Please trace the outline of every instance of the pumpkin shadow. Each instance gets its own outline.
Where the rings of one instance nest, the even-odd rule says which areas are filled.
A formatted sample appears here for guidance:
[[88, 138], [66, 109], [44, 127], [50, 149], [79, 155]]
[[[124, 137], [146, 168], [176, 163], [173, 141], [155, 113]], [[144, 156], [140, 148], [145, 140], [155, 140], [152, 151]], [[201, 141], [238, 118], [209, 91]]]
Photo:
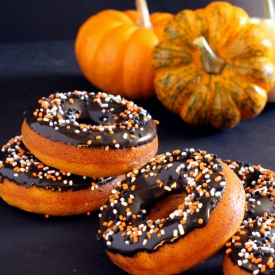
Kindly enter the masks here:
[[224, 130], [215, 128], [210, 125], [196, 126], [188, 124], [182, 120], [178, 114], [172, 112], [162, 105], [162, 103], [155, 97], [149, 99], [136, 101], [136, 103], [144, 108], [151, 114], [153, 118], [159, 121], [160, 123], [158, 127], [162, 132], [166, 132], [172, 135], [180, 135], [183, 137], [205, 137], [214, 135], [222, 133]]

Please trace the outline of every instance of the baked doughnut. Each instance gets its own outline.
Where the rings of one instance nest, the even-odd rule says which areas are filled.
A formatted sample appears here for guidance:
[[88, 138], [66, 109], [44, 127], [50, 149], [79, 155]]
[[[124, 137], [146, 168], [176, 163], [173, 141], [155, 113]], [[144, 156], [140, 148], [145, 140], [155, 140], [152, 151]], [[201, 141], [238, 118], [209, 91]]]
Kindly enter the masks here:
[[274, 207], [275, 191], [275, 173], [270, 170], [262, 168], [260, 165], [254, 166], [240, 162], [232, 162], [229, 160], [225, 162], [236, 172], [242, 181], [246, 192], [246, 202], [244, 219], [240, 227], [231, 239], [226, 243], [226, 252], [223, 259], [223, 270], [225, 275], [240, 275], [275, 274], [275, 211]]
[[235, 174], [213, 154], [209, 154], [205, 151], [190, 149], [182, 151], [178, 150], [157, 156], [139, 169], [128, 173], [125, 178], [112, 193], [108, 200], [100, 209], [100, 226], [97, 236], [98, 240], [102, 241], [109, 257], [115, 264], [130, 274], [176, 274], [184, 271], [202, 262], [223, 247], [226, 242], [236, 231], [243, 219], [245, 196], [241, 182]]
[[95, 178], [83, 177], [62, 171], [45, 165], [34, 157], [24, 146], [21, 135], [13, 138], [6, 144], [2, 148], [0, 152], [0, 197], [9, 204], [20, 209], [31, 212], [36, 213], [54, 216], [58, 216], [73, 215], [85, 213], [99, 209], [109, 196], [111, 191], [123, 177]]
[[156, 154], [158, 147], [158, 140], [156, 128], [157, 121], [153, 120], [148, 112], [131, 101], [124, 99], [119, 96], [109, 95], [105, 93], [90, 93], [78, 91], [64, 93], [56, 93], [49, 96], [41, 98], [35, 106], [28, 111], [22, 126], [23, 141], [28, 149], [40, 160], [47, 165], [76, 174], [81, 175], [97, 177], [104, 177], [121, 175], [130, 171], [135, 167], [148, 161]]

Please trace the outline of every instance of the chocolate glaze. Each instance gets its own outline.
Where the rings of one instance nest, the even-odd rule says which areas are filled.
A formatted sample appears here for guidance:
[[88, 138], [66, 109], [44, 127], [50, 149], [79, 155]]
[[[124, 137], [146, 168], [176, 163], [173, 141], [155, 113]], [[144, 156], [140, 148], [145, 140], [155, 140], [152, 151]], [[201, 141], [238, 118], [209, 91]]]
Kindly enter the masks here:
[[[274, 263], [275, 251], [275, 229], [274, 189], [275, 185], [274, 178], [274, 172], [263, 168], [260, 166], [252, 166], [239, 161], [233, 162], [227, 160], [223, 162], [228, 164], [231, 169], [237, 174], [242, 181], [246, 192], [246, 203], [244, 219], [239, 230], [228, 244], [227, 253], [232, 261], [241, 268], [252, 274], [275, 274], [275, 270], [272, 265], [267, 264], [269, 258], [271, 257]], [[248, 258], [248, 254], [254, 259], [259, 259], [255, 262]], [[262, 267], [264, 264], [265, 268]]]
[[[113, 177], [103, 178], [98, 178], [84, 177], [65, 172], [61, 173], [58, 169], [44, 165], [38, 160], [27, 150], [22, 141], [22, 135], [14, 138], [13, 142], [10, 142], [3, 146], [0, 152], [0, 184], [2, 183], [4, 178], [5, 178], [19, 185], [29, 187], [33, 185], [54, 191], [65, 191], [70, 190], [75, 191], [89, 188], [93, 189], [113, 180]], [[60, 180], [53, 180], [53, 178], [47, 177], [50, 175], [55, 175], [55, 179], [60, 176]], [[21, 163], [25, 163], [22, 167]], [[34, 174], [38, 175], [40, 176], [34, 176]], [[22, 169], [21, 171], [17, 169]]]
[[[104, 93], [91, 93], [76, 91], [65, 93], [57, 93], [46, 98], [39, 100], [26, 114], [26, 122], [31, 129], [45, 137], [52, 140], [74, 145], [79, 147], [98, 148], [107, 146], [111, 149], [118, 149], [142, 145], [153, 140], [156, 135], [156, 126], [150, 115], [147, 111], [131, 102], [118, 96], [108, 95]], [[87, 128], [80, 128], [85, 124]], [[102, 138], [97, 139], [98, 135]]]
[[[122, 181], [119, 188], [115, 189], [106, 204], [101, 208], [100, 221], [100, 229], [98, 237], [104, 244], [107, 250], [115, 253], [117, 252], [123, 255], [132, 256], [139, 251], [145, 251], [152, 252], [165, 243], [171, 243], [182, 237], [192, 230], [206, 225], [209, 219], [210, 212], [220, 200], [226, 184], [221, 164], [215, 155], [208, 154], [204, 151], [191, 149], [187, 149], [181, 152], [178, 149], [171, 154], [159, 155], [149, 163], [145, 164], [138, 170], [128, 174], [125, 180]], [[146, 218], [146, 214], [155, 203], [173, 193], [183, 193], [187, 193], [182, 205], [167, 217], [159, 217], [160, 219], [155, 221], [151, 221]], [[138, 236], [134, 237], [131, 234], [138, 228]], [[189, 204], [191, 204], [197, 209], [192, 212]], [[130, 231], [128, 226], [133, 227]]]

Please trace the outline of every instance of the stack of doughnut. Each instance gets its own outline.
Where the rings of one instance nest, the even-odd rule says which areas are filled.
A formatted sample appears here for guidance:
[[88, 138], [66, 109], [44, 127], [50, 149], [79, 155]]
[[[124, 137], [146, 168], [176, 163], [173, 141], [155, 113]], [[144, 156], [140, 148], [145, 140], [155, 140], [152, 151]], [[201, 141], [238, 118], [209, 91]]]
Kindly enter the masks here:
[[121, 97], [100, 92], [96, 93], [88, 93], [84, 91], [75, 91], [66, 93], [56, 93], [40, 99], [26, 112], [21, 134], [9, 140], [2, 148], [0, 154], [0, 197], [9, 204], [26, 211], [52, 216], [60, 216], [81, 214], [96, 210], [105, 202], [116, 185], [123, 178], [124, 174], [154, 157], [158, 148], [158, 140], [156, 126], [158, 122], [153, 119], [147, 111], [132, 102]]
[[176, 150], [171, 153], [157, 155], [149, 162], [127, 174], [113, 191], [106, 203], [100, 209], [100, 226], [97, 236], [98, 240], [103, 243], [108, 256], [115, 264], [130, 274], [178, 274], [202, 262], [222, 248], [228, 240], [239, 228], [243, 219], [245, 206], [245, 193], [241, 181], [228, 165], [223, 162], [215, 155], [202, 150], [186, 149], [182, 151]]

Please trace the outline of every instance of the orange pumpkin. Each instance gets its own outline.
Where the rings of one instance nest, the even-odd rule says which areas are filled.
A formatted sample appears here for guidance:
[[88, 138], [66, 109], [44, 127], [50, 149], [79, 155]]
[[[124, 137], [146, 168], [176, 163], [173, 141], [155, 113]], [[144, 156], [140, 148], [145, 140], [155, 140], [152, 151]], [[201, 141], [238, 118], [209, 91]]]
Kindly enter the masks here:
[[240, 120], [254, 117], [262, 111], [267, 101], [267, 93], [274, 84], [274, 66], [272, 62], [273, 53], [271, 43], [264, 32], [259, 26], [250, 23], [249, 15], [242, 9], [225, 2], [213, 2], [204, 8], [193, 11], [189, 10], [183, 10], [170, 20], [164, 32], [163, 39], [155, 48], [153, 52], [153, 65], [156, 75], [154, 83], [158, 99], [170, 110], [179, 114], [184, 121], [190, 124], [197, 125], [210, 124], [217, 128], [231, 128], [238, 124]]
[[131, 10], [124, 11], [110, 10], [104, 10], [86, 20], [80, 28], [76, 37], [75, 48], [76, 57], [81, 70], [86, 78], [94, 85], [105, 92], [126, 97], [132, 99], [149, 98], [155, 94], [153, 84], [154, 74], [151, 65], [151, 58], [152, 50], [162, 36], [163, 30], [172, 15], [168, 13], [153, 13], [150, 17], [145, 0], [136, 0], [137, 11]]

